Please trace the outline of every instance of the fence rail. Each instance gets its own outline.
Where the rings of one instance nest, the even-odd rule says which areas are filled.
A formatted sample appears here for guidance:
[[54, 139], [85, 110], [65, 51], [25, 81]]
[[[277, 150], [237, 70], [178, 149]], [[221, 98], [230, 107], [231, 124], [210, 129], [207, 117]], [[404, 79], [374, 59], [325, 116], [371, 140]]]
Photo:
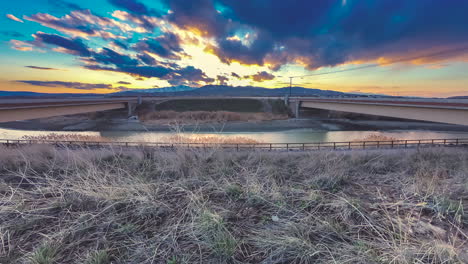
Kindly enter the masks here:
[[0, 139], [0, 144], [7, 146], [16, 146], [34, 144], [46, 144], [59, 146], [78, 147], [95, 147], [99, 148], [106, 147], [150, 147], [166, 149], [185, 148], [201, 149], [214, 148], [232, 149], [237, 151], [244, 150], [281, 150], [298, 151], [321, 150], [341, 150], [364, 149], [380, 149], [403, 148], [428, 147], [445, 146], [468, 146], [468, 138], [462, 138], [460, 139], [432, 139], [410, 140], [394, 140], [372, 141], [325, 142], [299, 143], [205, 143], [175, 143], [153, 142], [114, 142], [92, 141], [70, 141], [64, 140], [60, 141], [50, 140], [22, 140]]

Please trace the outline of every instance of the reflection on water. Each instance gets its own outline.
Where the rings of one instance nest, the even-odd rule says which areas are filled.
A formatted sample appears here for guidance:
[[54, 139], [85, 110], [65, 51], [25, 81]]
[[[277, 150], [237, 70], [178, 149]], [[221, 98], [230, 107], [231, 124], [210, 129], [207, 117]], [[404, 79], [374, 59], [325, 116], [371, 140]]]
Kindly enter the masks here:
[[[249, 138], [259, 142], [270, 143], [297, 143], [320, 142], [332, 142], [362, 140], [371, 135], [376, 135], [398, 139], [431, 139], [468, 138], [468, 132], [443, 132], [415, 130], [369, 131], [318, 131], [311, 129], [296, 129], [294, 130], [267, 132], [242, 132], [196, 133], [191, 133], [185, 132], [179, 133], [185, 137], [218, 137], [222, 138], [237, 137]], [[59, 131], [55, 132], [45, 131], [33, 131], [4, 129], [0, 129], [0, 139], [20, 139], [26, 136], [42, 136], [54, 133], [60, 135], [72, 135], [99, 136], [109, 141], [144, 142], [163, 142], [175, 133], [169, 132], [145, 132], [123, 131], [89, 132], [69, 132]]]

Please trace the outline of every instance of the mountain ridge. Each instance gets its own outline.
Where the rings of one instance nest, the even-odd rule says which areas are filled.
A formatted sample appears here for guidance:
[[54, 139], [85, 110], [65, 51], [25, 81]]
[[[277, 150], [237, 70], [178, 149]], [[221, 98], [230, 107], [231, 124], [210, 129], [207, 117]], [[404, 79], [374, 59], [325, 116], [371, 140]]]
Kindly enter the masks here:
[[[237, 86], [215, 85], [207, 85], [199, 88], [184, 86], [176, 86], [159, 88], [139, 89], [129, 90], [106, 94], [86, 93], [70, 94], [72, 93], [42, 93], [22, 91], [0, 91], [0, 97], [84, 97], [104, 97], [127, 96], [207, 96], [246, 96], [282, 97], [290, 94], [293, 96], [315, 96], [338, 97], [368, 97], [369, 95], [339, 92], [338, 91], [299, 87], [268, 88], [251, 86]], [[378, 97], [387, 97], [384, 95], [378, 95]]]

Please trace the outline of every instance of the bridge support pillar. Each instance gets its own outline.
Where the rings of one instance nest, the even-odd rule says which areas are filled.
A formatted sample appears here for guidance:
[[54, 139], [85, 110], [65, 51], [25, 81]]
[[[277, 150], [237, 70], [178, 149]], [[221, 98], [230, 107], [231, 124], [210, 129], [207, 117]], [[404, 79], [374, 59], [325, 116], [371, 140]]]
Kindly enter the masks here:
[[293, 100], [295, 101], [290, 101], [288, 107], [290, 112], [295, 118], [299, 118], [300, 114], [300, 112], [301, 102], [297, 100]]
[[135, 113], [136, 108], [137, 104], [130, 102], [127, 103], [128, 117], [129, 117], [133, 116]]
[[300, 109], [301, 101], [296, 101], [295, 106], [295, 111], [294, 115], [295, 113], [295, 118], [300, 118]]

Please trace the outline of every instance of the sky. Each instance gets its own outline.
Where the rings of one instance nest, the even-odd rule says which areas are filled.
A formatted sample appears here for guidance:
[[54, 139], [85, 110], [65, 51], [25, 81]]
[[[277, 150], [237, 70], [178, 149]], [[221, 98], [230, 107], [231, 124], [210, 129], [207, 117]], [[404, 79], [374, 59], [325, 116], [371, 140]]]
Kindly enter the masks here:
[[157, 88], [182, 85], [197, 87], [205, 85], [256, 86], [270, 88], [287, 87], [292, 76], [294, 86], [341, 91], [409, 96], [444, 97], [468, 94], [468, 0], [221, 0], [18, 0], [0, 2], [0, 30], [0, 90], [57, 93], [109, 93], [134, 89]]

